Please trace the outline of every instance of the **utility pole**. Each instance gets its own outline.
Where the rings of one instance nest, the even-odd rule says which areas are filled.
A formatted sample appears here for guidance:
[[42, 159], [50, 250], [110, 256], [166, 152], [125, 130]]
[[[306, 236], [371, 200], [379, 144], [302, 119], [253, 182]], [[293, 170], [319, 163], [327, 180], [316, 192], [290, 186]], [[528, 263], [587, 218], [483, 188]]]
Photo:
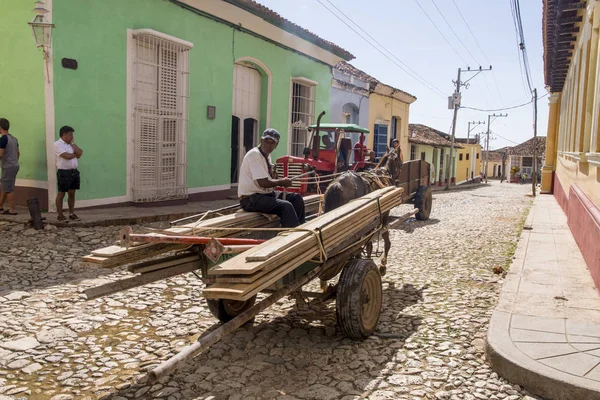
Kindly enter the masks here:
[[[474, 129], [479, 125], [483, 124], [486, 122], [478, 121], [470, 121], [469, 120], [468, 125], [467, 144], [471, 143], [469, 142], [470, 132]], [[473, 124], [473, 128], [471, 128], [471, 124]]]
[[[484, 169], [485, 182], [487, 185], [487, 179], [489, 152], [490, 129], [490, 125], [496, 118], [501, 117], [506, 117], [509, 115], [507, 114], [494, 114], [488, 115], [487, 131], [486, 148], [485, 158]], [[494, 119], [490, 121], [491, 117], [494, 117]]]
[[533, 165], [532, 188], [532, 194], [534, 198], [536, 195], [537, 171], [537, 98], [538, 100], [537, 92], [537, 88], [534, 88], [533, 93], [534, 91], [534, 135], [533, 158]]
[[[448, 166], [446, 190], [449, 190], [452, 174], [454, 167], [454, 161], [453, 157], [454, 149], [455, 135], [458, 109], [460, 108], [461, 96], [460, 91], [461, 85], [468, 89], [468, 82], [480, 73], [484, 71], [488, 71], [492, 70], [492, 66], [490, 65], [489, 69], [484, 69], [480, 66], [478, 70], [471, 70], [469, 66], [466, 70], [458, 68], [457, 79], [454, 83], [457, 85], [454, 94], [450, 98], [453, 102], [448, 105], [452, 104], [454, 111], [452, 127], [452, 131], [450, 152]], [[461, 83], [461, 72], [476, 72], [476, 74], [466, 81]]]

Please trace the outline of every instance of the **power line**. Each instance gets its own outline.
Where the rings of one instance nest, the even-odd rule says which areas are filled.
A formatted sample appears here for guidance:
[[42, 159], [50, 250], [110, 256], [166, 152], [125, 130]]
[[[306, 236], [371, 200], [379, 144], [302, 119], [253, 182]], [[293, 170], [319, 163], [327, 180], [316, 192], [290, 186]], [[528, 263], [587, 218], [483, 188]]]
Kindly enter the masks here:
[[509, 142], [517, 145], [521, 143], [515, 142], [500, 135], [494, 132], [492, 134], [501, 138]]
[[442, 17], [454, 35], [465, 49], [470, 56], [476, 63], [476, 64], [481, 65], [473, 55], [458, 35], [454, 30], [451, 25], [446, 18], [435, 2], [435, 0], [431, 0], [434, 6]]
[[517, 43], [517, 48], [518, 62], [520, 70], [520, 76], [521, 78], [524, 91], [527, 93], [527, 89], [525, 83], [523, 69], [521, 62], [521, 53], [519, 50], [519, 41], [518, 30], [515, 18], [514, 17], [514, 5], [512, 1], [513, 0], [509, 0], [509, 1], [511, 8], [511, 13], [513, 21], [513, 23], [515, 31], [515, 36]]
[[[478, 48], [482, 54], [486, 62], [490, 65], [492, 64], [488, 58], [482, 47], [477, 39], [476, 35], [474, 34], [459, 7], [455, 0], [452, 0], [464, 24], [467, 28], [475, 42]], [[492, 74], [494, 81], [495, 86], [501, 101], [504, 105], [504, 101], [494, 72], [492, 69]]]
[[469, 64], [460, 54], [456, 49], [441, 31], [436, 24], [429, 15], [419, 3], [419, 0], [415, 0], [415, 2], [418, 6], [423, 12], [434, 26], [438, 32], [444, 39], [452, 49], [463, 62], [467, 65]]
[[[373, 48], [406, 73], [418, 82], [437, 95], [443, 98], [446, 98], [444, 92], [423, 78], [395, 56], [355, 22], [345, 14], [330, 1], [325, 0], [334, 8], [368, 36], [384, 50], [398, 60], [398, 63], [387, 54], [367, 39], [359, 32], [328, 7], [320, 0], [315, 0], [320, 4], [345, 25], [353, 31]], [[401, 65], [402, 63], [406, 68]]]
[[[363, 32], [379, 46], [388, 53], [413, 74], [414, 74], [413, 78], [419, 80], [420, 78], [420, 83], [427, 85], [431, 88], [438, 91], [441, 95], [445, 97], [445, 93], [420, 75], [414, 70], [396, 56], [376, 39], [335, 5], [332, 1], [326, 0], [329, 4], [359, 29]], [[318, 0], [321, 4], [322, 3]]]
[[520, 51], [520, 55], [519, 59], [523, 61], [523, 67], [522, 72], [524, 70], [530, 94], [533, 92], [531, 73], [526, 49], [525, 42], [524, 33], [522, 23], [519, 0], [508, 0], [510, 1], [513, 20], [513, 23], [515, 27], [517, 37], [518, 47]]
[[[459, 107], [463, 108], [477, 111], [490, 112], [502, 111], [519, 108], [533, 103], [534, 101], [535, 100], [531, 100], [525, 103], [510, 107], [498, 109], [482, 109], [464, 106]], [[545, 95], [538, 97], [538, 100], [542, 98], [547, 96], [549, 94], [545, 94]]]

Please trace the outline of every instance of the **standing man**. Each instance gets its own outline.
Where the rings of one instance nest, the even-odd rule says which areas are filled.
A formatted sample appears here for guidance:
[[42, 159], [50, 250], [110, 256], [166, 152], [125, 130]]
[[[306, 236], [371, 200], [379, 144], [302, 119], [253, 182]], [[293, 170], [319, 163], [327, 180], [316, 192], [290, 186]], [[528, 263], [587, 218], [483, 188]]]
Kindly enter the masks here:
[[293, 228], [305, 222], [305, 207], [303, 199], [298, 193], [287, 193], [285, 201], [282, 193], [275, 192], [273, 187], [280, 186], [285, 188], [292, 186], [292, 180], [288, 178], [276, 179], [273, 172], [270, 156], [277, 146], [280, 139], [280, 134], [277, 130], [270, 128], [264, 131], [259, 146], [249, 151], [244, 157], [240, 170], [238, 190], [238, 195], [242, 207], [245, 211], [279, 215], [283, 228]]
[[63, 212], [63, 203], [66, 192], [68, 194], [68, 199], [69, 215], [68, 219], [73, 220], [79, 220], [79, 217], [74, 213], [75, 199], [75, 192], [80, 189], [80, 175], [78, 169], [78, 159], [83, 155], [83, 150], [76, 145], [74, 141], [74, 129], [69, 126], [62, 126], [59, 131], [60, 139], [54, 143], [54, 149], [56, 157], [57, 175], [57, 188], [56, 207], [59, 221], [68, 221]]
[[[19, 170], [19, 160], [20, 154], [18, 140], [9, 133], [10, 124], [8, 120], [4, 118], [0, 118], [0, 153], [2, 173], [0, 179], [1, 192], [0, 199], [0, 211], [2, 214], [17, 215], [16, 208], [16, 202], [14, 196], [14, 188], [17, 174]], [[9, 206], [8, 210], [3, 209], [4, 203], [8, 200]]]

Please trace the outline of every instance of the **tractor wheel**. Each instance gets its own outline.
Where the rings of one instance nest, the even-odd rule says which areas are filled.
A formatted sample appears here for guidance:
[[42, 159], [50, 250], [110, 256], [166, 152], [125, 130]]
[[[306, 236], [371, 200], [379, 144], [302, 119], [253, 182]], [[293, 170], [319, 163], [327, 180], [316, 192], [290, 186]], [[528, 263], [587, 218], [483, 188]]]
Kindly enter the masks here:
[[337, 287], [336, 306], [338, 324], [341, 328], [345, 335], [353, 339], [365, 339], [373, 333], [378, 322], [382, 306], [382, 286], [381, 277], [377, 267], [371, 259], [353, 259], [347, 263], [342, 271]]
[[228, 322], [253, 306], [256, 300], [256, 295], [245, 301], [240, 301], [225, 299], [206, 299], [207, 304], [209, 309], [213, 315], [222, 322]]
[[415, 195], [414, 200], [414, 208], [418, 208], [419, 212], [415, 216], [417, 220], [424, 221], [428, 220], [431, 212], [432, 204], [432, 192], [430, 187], [426, 186], [419, 186]]

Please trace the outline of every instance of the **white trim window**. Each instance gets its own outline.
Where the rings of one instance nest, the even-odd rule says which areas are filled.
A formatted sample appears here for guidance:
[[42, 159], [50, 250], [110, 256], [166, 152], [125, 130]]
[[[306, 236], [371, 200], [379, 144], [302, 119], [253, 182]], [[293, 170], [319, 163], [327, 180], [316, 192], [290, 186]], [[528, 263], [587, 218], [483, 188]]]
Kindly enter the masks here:
[[308, 140], [307, 127], [313, 124], [315, 119], [315, 98], [317, 82], [312, 81], [304, 78], [293, 78], [291, 85], [291, 99], [290, 154], [293, 156], [302, 156], [304, 149], [307, 145]]
[[192, 47], [191, 43], [151, 30], [144, 29], [133, 31], [133, 48], [130, 53], [133, 64], [132, 92], [134, 127], [133, 137], [134, 151], [133, 202], [151, 202], [187, 198], [187, 146], [186, 137], [188, 118], [189, 82], [189, 51]]

